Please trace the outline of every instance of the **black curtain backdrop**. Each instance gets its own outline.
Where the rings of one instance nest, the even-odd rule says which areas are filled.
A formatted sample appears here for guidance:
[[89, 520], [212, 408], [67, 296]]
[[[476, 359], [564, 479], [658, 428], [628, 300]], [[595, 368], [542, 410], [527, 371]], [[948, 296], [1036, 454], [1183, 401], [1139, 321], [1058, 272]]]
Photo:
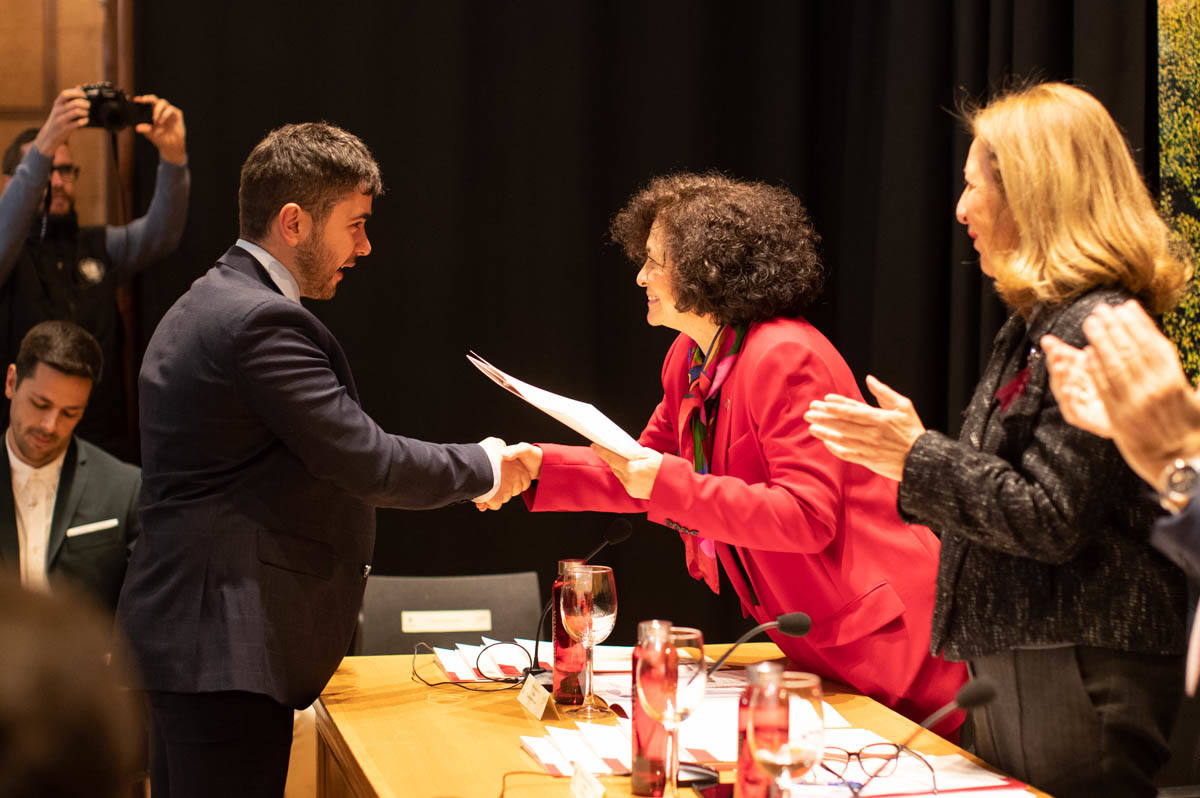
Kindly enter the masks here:
[[[431, 440], [471, 441], [494, 433], [508, 440], [576, 442], [575, 434], [488, 383], [463, 358], [469, 347], [523, 380], [593, 402], [636, 436], [658, 399], [661, 359], [674, 333], [645, 325], [644, 293], [634, 283], [635, 267], [607, 239], [607, 222], [633, 191], [658, 173], [710, 169], [787, 186], [808, 204], [823, 241], [829, 288], [808, 317], [833, 340], [860, 378], [870, 372], [912, 397], [927, 426], [954, 432], [1004, 312], [979, 274], [973, 249], [953, 217], [969, 140], [951, 111], [962, 97], [982, 97], [1014, 76], [1072, 80], [1094, 92], [1112, 111], [1144, 163], [1156, 168], [1154, 6], [1145, 2], [1012, 0], [693, 3], [689, 2], [368, 2], [339, 5], [210, 0], [204, 3], [138, 3], [136, 90], [160, 92], [186, 111], [193, 185], [189, 224], [179, 252], [139, 281], [142, 346], [164, 311], [237, 237], [237, 173], [248, 151], [268, 130], [285, 122], [325, 119], [358, 133], [378, 155], [387, 188], [367, 229], [375, 249], [343, 282], [335, 300], [309, 305], [339, 337], [349, 355], [366, 408], [388, 431]], [[612, 519], [600, 514], [531, 514], [516, 502], [484, 516], [467, 504], [433, 512], [380, 511], [375, 573], [429, 575], [536, 569], [547, 591], [557, 559], [587, 552]], [[677, 535], [640, 517], [632, 540], [598, 558], [615, 566], [622, 609], [611, 642], [631, 643], [637, 620], [659, 616], [702, 627], [712, 640], [729, 639], [748, 626], [727, 586], [719, 598], [686, 576]], [[139, 197], [144, 208], [153, 184], [154, 150], [140, 146]]]

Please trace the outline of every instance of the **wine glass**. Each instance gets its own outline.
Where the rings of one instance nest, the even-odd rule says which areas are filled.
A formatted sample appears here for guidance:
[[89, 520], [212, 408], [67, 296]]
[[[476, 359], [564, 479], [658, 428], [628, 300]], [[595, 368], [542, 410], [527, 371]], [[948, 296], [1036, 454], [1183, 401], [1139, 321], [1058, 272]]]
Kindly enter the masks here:
[[583, 701], [580, 706], [567, 710], [566, 714], [585, 719], [602, 717], [613, 714], [593, 696], [593, 649], [595, 644], [606, 639], [614, 628], [617, 609], [615, 584], [611, 567], [579, 563], [568, 565], [564, 573], [560, 599], [560, 611], [563, 624], [571, 638], [580, 642], [585, 652], [582, 689]]
[[808, 772], [820, 762], [824, 744], [822, 704], [823, 700], [820, 678], [810, 673], [786, 672], [778, 690], [759, 690], [750, 699], [747, 738], [752, 755], [761, 768], [773, 778], [779, 795], [788, 796], [794, 780]]
[[663, 796], [678, 796], [679, 742], [679, 727], [703, 700], [707, 677], [703, 638], [699, 630], [688, 627], [671, 627], [666, 645], [657, 651], [643, 652], [637, 666], [638, 701], [649, 716], [662, 723], [667, 733], [666, 738], [665, 765], [667, 769]]

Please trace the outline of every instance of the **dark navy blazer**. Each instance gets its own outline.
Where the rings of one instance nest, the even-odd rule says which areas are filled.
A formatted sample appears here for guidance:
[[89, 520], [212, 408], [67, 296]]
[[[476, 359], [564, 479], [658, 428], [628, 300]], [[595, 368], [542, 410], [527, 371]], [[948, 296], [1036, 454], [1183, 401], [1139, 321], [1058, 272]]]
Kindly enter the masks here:
[[388, 434], [361, 409], [347, 359], [331, 332], [307, 309], [283, 296], [256, 259], [234, 246], [172, 306], [149, 342], [139, 379], [143, 464], [142, 537], [131, 560], [117, 612], [148, 690], [194, 693], [227, 690], [263, 693], [296, 708], [315, 700], [348, 649], [375, 543], [375, 507], [432, 508], [482, 495], [492, 488], [493, 471], [485, 451], [477, 444], [435, 444]]

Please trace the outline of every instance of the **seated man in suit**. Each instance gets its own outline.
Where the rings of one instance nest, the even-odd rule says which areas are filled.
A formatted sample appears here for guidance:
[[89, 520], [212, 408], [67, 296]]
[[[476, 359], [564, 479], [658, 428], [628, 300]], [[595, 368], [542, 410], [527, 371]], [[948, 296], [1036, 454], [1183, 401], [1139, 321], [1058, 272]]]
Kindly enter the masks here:
[[116, 607], [129, 553], [140, 529], [137, 501], [140, 488], [140, 471], [73, 435], [87, 404], [93, 385], [100, 379], [103, 362], [102, 350], [95, 338], [80, 327], [65, 321], [47, 321], [34, 326], [23, 339], [15, 363], [8, 366], [4, 392], [10, 401], [8, 428], [4, 436], [8, 455], [3, 460], [12, 491], [0, 491], [0, 568], [19, 576], [23, 586], [45, 589], [60, 581], [70, 583], [112, 611]]

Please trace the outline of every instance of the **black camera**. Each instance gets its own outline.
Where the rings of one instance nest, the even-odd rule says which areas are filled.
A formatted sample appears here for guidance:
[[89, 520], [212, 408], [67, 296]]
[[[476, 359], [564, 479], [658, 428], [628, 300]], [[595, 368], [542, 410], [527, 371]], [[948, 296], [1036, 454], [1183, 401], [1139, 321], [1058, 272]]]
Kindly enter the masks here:
[[152, 123], [153, 103], [135, 102], [129, 99], [122, 90], [115, 88], [110, 82], [100, 82], [82, 86], [85, 97], [90, 103], [87, 127], [101, 127], [111, 132], [115, 132], [140, 123]]

